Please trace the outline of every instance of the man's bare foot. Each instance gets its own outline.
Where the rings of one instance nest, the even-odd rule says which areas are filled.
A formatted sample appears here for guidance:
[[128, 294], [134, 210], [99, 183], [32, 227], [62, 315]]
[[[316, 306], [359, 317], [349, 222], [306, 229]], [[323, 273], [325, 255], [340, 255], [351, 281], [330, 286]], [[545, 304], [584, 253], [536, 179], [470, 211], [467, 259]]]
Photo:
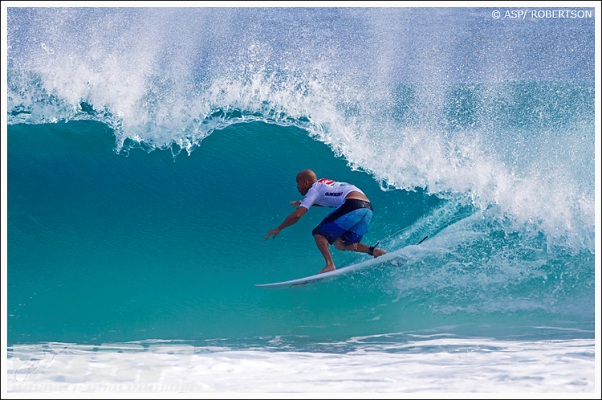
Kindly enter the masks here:
[[386, 251], [383, 249], [375, 248], [373, 251], [373, 257], [376, 258], [385, 254], [386, 254]]
[[332, 271], [336, 269], [334, 265], [327, 265], [319, 272], [320, 274], [323, 273]]

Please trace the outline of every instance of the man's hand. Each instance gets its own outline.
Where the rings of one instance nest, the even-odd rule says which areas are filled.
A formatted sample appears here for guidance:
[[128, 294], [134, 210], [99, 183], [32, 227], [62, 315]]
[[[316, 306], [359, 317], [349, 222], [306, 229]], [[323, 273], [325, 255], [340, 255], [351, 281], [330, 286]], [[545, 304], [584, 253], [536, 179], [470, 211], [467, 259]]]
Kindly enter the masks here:
[[274, 228], [269, 231], [265, 238], [265, 240], [268, 240], [272, 234], [274, 239], [278, 234], [279, 234], [281, 230], [277, 228]]
[[266, 236], [265, 240], [269, 239], [271, 235], [275, 238], [280, 232], [283, 229], [296, 223], [308, 210], [304, 207], [297, 207], [291, 214], [287, 216], [283, 222], [276, 228], [270, 230]]

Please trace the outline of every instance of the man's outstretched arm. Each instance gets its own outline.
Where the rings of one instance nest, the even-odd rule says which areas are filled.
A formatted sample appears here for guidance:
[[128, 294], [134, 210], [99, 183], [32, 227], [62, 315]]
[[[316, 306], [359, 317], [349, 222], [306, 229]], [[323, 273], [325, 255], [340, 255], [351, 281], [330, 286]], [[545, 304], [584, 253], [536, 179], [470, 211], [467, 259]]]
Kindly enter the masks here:
[[266, 236], [265, 240], [269, 239], [271, 235], [274, 238], [279, 234], [281, 230], [296, 223], [307, 211], [307, 208], [303, 207], [297, 207], [295, 211], [288, 215], [282, 223], [276, 228], [270, 230]]

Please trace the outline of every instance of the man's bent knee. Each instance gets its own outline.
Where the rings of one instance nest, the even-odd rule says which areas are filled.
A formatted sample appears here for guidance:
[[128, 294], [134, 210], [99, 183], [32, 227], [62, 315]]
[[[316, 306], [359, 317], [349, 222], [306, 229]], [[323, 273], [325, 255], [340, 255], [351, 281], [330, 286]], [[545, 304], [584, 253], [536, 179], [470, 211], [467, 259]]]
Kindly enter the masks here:
[[329, 242], [328, 241], [328, 240], [324, 235], [318, 234], [313, 234], [313, 236], [316, 242], [321, 241]]

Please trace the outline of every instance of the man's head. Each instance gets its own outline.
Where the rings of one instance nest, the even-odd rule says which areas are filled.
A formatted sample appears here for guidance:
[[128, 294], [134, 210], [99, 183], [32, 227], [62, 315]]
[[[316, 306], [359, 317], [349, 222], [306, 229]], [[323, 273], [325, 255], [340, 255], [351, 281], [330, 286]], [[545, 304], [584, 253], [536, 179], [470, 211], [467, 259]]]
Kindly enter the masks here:
[[315, 173], [310, 169], [306, 169], [298, 173], [296, 178], [298, 191], [303, 195], [306, 195], [311, 186], [317, 181], [317, 177]]

